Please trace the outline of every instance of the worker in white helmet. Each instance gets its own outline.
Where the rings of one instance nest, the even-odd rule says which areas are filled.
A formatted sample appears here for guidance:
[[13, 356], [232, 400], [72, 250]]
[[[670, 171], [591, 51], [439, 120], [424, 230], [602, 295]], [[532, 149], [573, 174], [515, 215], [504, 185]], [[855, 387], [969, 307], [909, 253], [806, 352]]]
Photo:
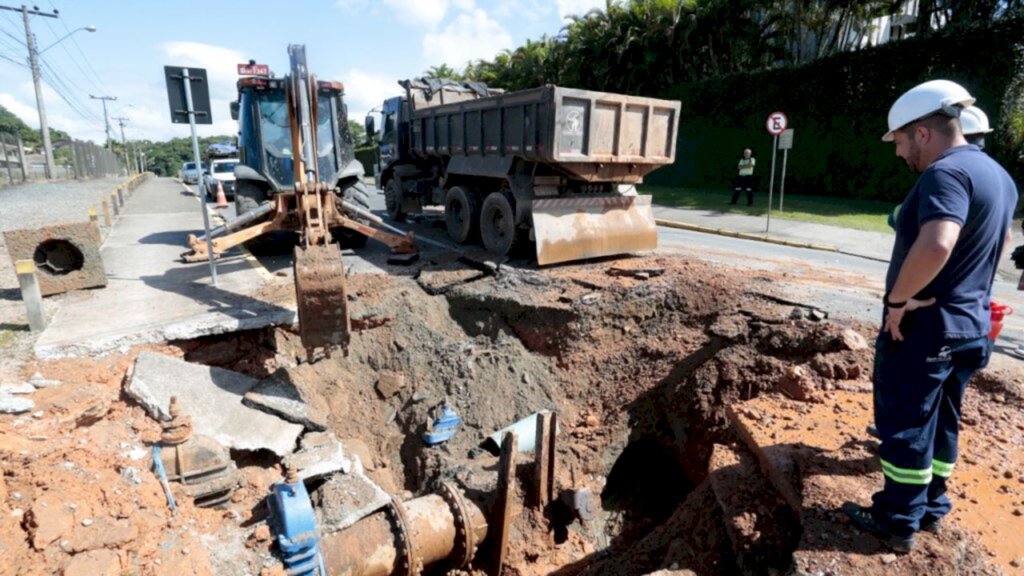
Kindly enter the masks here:
[[875, 494], [870, 508], [848, 501], [842, 508], [857, 527], [877, 534], [891, 550], [902, 553], [911, 551], [917, 531], [937, 531], [952, 506], [945, 486], [956, 464], [960, 406], [970, 375], [987, 364], [992, 346], [989, 340], [991, 287], [1000, 255], [1007, 242], [1017, 199], [1016, 186], [1003, 168], [964, 137], [960, 122], [962, 110], [975, 102], [964, 87], [946, 80], [933, 80], [906, 91], [890, 108], [884, 141], [895, 143], [897, 155], [920, 177], [903, 202], [896, 223], [896, 237], [887, 275], [882, 328], [877, 340], [873, 381], [875, 421], [880, 439], [879, 453], [885, 486]]
[[979, 108], [973, 105], [964, 109], [961, 114], [960, 119], [963, 133], [967, 141], [972, 144], [977, 145], [980, 149], [985, 149], [985, 135], [993, 131], [990, 126], [988, 116]]

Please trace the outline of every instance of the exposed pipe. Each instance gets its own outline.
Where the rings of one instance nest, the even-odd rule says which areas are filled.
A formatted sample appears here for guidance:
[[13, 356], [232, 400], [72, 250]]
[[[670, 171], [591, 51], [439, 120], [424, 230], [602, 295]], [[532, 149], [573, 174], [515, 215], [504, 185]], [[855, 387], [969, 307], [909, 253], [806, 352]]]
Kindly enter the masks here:
[[320, 543], [328, 573], [332, 576], [388, 576], [394, 574], [418, 574], [424, 567], [446, 561], [458, 568], [469, 563], [479, 543], [486, 537], [488, 528], [483, 512], [476, 504], [465, 498], [457, 488], [447, 482], [442, 488], [442, 495], [430, 495], [399, 503], [364, 518], [345, 530], [324, 536]]

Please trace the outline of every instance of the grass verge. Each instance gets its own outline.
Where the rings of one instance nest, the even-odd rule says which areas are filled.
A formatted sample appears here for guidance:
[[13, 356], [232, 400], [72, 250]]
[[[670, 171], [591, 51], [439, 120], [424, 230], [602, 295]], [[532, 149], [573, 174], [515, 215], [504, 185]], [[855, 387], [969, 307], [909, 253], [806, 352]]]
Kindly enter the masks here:
[[[774, 193], [772, 218], [810, 222], [854, 229], [878, 232], [893, 232], [887, 223], [887, 217], [896, 205], [886, 202], [842, 199], [786, 194], [784, 200], [784, 212], [778, 212], [779, 195]], [[747, 207], [745, 192], [737, 205], [729, 205], [732, 191], [720, 189], [707, 189], [652, 186], [642, 186], [639, 192], [653, 195], [653, 203], [665, 206], [758, 216], [764, 216], [768, 199], [767, 191], [755, 191], [753, 206]]]

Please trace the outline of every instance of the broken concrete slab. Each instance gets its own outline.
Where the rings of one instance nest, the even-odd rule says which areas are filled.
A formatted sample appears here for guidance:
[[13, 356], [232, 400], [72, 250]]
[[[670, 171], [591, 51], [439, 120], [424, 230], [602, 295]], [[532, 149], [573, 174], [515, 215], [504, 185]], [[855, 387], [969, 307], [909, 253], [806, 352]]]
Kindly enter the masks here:
[[315, 415], [303, 398], [300, 390], [292, 383], [286, 380], [287, 371], [280, 371], [258, 382], [254, 388], [244, 394], [242, 401], [245, 405], [277, 416], [291, 422], [301, 425], [310, 431], [323, 431], [327, 429], [326, 422]]
[[306, 434], [301, 440], [301, 448], [296, 452], [285, 457], [284, 464], [286, 468], [296, 470], [300, 479], [305, 480], [320, 478], [338, 472], [347, 474], [353, 471], [353, 461], [345, 455], [342, 443], [331, 432], [315, 432]]
[[257, 384], [258, 380], [229, 370], [193, 364], [161, 354], [145, 351], [140, 353], [125, 386], [126, 393], [139, 402], [153, 418], [162, 421], [169, 419], [167, 411], [171, 396], [178, 397], [183, 413], [191, 416], [195, 432], [212, 437], [225, 446], [233, 449], [250, 450], [267, 449], [281, 456], [291, 453], [303, 426], [243, 405], [242, 396]]
[[319, 527], [325, 533], [332, 533], [348, 528], [364, 517], [387, 505], [391, 500], [390, 496], [357, 469], [349, 474], [340, 474], [332, 476], [326, 483], [315, 491], [311, 497], [314, 503]]
[[35, 404], [33, 400], [26, 398], [11, 396], [4, 394], [0, 394], [0, 413], [9, 414], [18, 414], [30, 411], [34, 408]]
[[33, 376], [28, 382], [37, 389], [50, 388], [61, 386], [64, 382], [57, 380], [45, 379], [41, 374], [37, 372]]
[[19, 395], [30, 394], [36, 391], [36, 387], [29, 383], [25, 382], [20, 383], [0, 384], [0, 395]]
[[36, 274], [41, 294], [45, 296], [81, 289], [101, 287], [108, 285], [100, 250], [97, 233], [93, 224], [86, 222], [73, 224], [62, 224], [36, 229], [7, 231], [3, 234], [12, 261], [31, 260], [35, 262], [37, 270]]

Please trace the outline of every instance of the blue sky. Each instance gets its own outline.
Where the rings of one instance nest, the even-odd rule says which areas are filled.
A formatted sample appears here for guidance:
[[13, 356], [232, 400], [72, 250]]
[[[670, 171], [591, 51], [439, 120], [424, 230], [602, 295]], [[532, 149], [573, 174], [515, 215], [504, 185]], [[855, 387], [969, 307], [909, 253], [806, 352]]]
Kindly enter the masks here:
[[[163, 75], [164, 64], [207, 68], [210, 81], [214, 125], [199, 127], [199, 135], [232, 134], [237, 131], [228, 114], [228, 103], [235, 98], [236, 64], [252, 59], [268, 65], [280, 76], [287, 72], [287, 44], [305, 43], [310, 68], [319, 78], [343, 81], [351, 118], [361, 120], [368, 110], [398, 92], [397, 80], [418, 75], [433, 65], [446, 63], [460, 69], [466, 61], [491, 57], [503, 49], [513, 49], [529, 38], [559, 34], [566, 16], [605, 6], [604, 0], [306, 0], [193, 1], [34, 0], [41, 11], [60, 11], [60, 19], [32, 17], [30, 23], [44, 62], [44, 99], [50, 126], [70, 133], [74, 138], [103, 142], [104, 134], [102, 102], [90, 99], [89, 94], [117, 96], [118, 100], [107, 104], [110, 115], [128, 118], [125, 130], [127, 138], [161, 140], [189, 135], [188, 126], [171, 125]], [[39, 125], [31, 74], [27, 66], [24, 30], [20, 13], [0, 11], [0, 103], [35, 128]], [[97, 32], [80, 31], [56, 45], [52, 44], [73, 29], [92, 25]], [[116, 137], [120, 129], [112, 122]]]

